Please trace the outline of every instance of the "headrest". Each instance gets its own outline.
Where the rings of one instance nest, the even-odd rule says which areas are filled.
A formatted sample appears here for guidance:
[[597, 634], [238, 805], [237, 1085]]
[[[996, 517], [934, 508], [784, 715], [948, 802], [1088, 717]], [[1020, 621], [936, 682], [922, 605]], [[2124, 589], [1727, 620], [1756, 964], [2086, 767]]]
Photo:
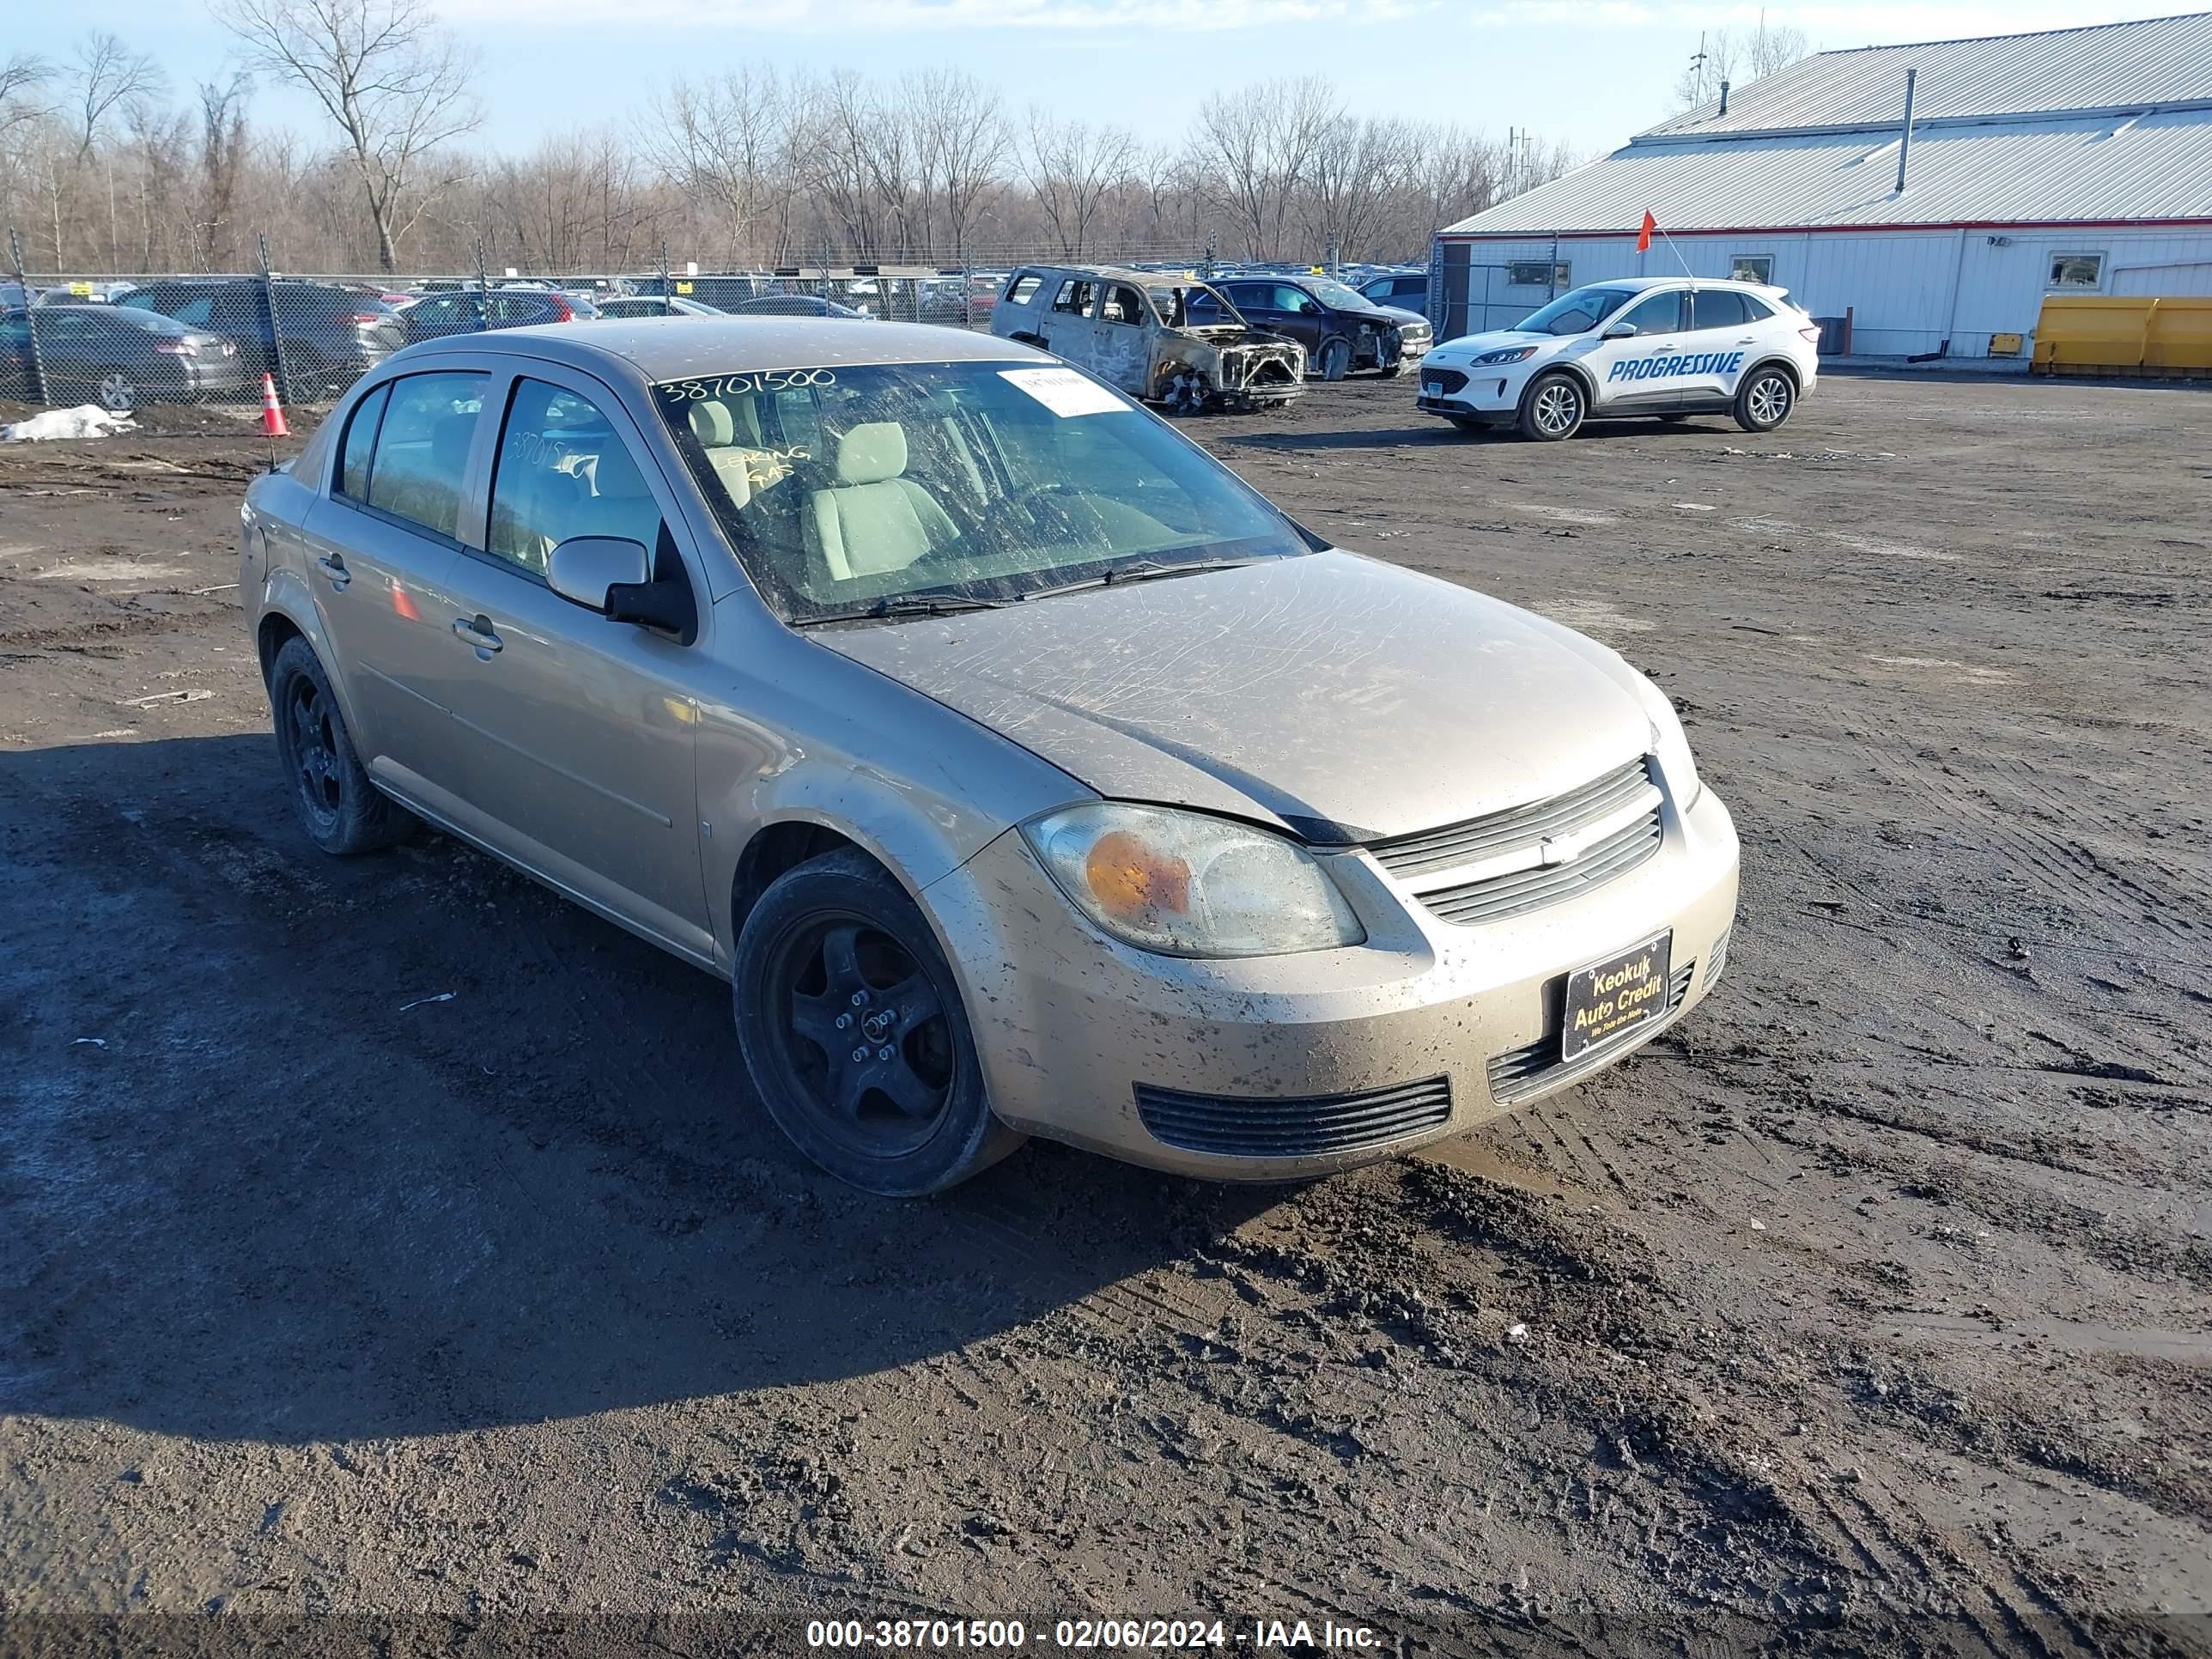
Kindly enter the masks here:
[[689, 417], [691, 430], [701, 444], [709, 448], [730, 446], [734, 441], [734, 422], [727, 407], [720, 402], [701, 402], [694, 405]]
[[445, 416], [434, 422], [430, 433], [431, 454], [441, 468], [457, 476], [465, 465], [477, 421], [477, 415], [474, 412]]
[[903, 474], [908, 456], [904, 427], [895, 422], [856, 424], [842, 437], [837, 452], [836, 469], [839, 480], [845, 484], [866, 484], [895, 478]]

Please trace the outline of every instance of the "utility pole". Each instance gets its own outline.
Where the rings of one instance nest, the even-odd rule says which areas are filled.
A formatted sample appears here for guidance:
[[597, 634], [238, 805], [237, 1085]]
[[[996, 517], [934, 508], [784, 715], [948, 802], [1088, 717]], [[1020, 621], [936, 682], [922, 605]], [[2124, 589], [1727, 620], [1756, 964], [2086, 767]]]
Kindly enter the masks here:
[[1690, 61], [1693, 75], [1693, 86], [1696, 95], [1695, 102], [1703, 103], [1705, 94], [1705, 68], [1709, 59], [1706, 46], [1705, 32], [1701, 31], [1698, 49]]

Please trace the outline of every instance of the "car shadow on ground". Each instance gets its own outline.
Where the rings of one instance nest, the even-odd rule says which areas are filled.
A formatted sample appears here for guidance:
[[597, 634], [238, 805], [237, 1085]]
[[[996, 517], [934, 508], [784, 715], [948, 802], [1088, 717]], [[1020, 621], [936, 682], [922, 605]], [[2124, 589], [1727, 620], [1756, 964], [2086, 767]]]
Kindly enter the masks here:
[[331, 860], [297, 829], [265, 735], [0, 750], [0, 904], [15, 937], [0, 966], [0, 1412], [118, 1420], [167, 1434], [291, 1443], [451, 1432], [910, 1366], [1033, 1321], [1212, 1238], [1279, 1201], [1281, 1188], [1207, 1187], [1034, 1144], [967, 1187], [933, 1201], [898, 1205], [854, 1194], [796, 1159], [741, 1085], [725, 988], [453, 841], [428, 835], [386, 854]]
[[[1533, 450], [1542, 447], [1523, 439], [1510, 424], [1464, 432], [1440, 422], [1432, 426], [1379, 428], [1314, 432], [1244, 434], [1214, 440], [1225, 447], [1284, 453], [1424, 447], [1523, 445]], [[1743, 435], [1724, 412], [1666, 421], [1646, 418], [1607, 420], [1592, 418], [1569, 442], [1620, 438], [1661, 439], [1729, 431]]]

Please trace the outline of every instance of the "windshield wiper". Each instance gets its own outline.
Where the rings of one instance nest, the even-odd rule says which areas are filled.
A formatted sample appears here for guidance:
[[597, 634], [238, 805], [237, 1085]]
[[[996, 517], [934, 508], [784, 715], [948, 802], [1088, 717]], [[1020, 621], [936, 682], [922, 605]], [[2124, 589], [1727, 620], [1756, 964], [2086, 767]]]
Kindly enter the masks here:
[[1220, 558], [1182, 562], [1139, 561], [1111, 568], [1103, 574], [1024, 591], [1020, 597], [1022, 601], [1078, 591], [1243, 567], [1267, 562], [1257, 558]]
[[953, 593], [906, 593], [884, 596], [865, 605], [832, 611], [821, 612], [793, 622], [792, 627], [804, 629], [836, 623], [912, 617], [949, 615], [1001, 607], [1006, 602]]

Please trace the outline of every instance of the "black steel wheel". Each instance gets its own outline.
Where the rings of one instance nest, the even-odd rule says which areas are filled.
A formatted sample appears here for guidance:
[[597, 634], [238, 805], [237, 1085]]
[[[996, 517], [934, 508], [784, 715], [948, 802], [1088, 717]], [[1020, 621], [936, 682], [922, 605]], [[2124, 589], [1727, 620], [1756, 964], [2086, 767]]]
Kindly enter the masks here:
[[1204, 374], [1194, 368], [1185, 368], [1164, 378], [1158, 394], [1158, 400], [1170, 415], [1195, 416], [1205, 410], [1212, 398], [1212, 391]]
[[1349, 341], [1340, 337], [1328, 342], [1322, 348], [1319, 357], [1318, 370], [1321, 378], [1327, 382], [1340, 381], [1349, 373], [1352, 362], [1352, 348]]
[[738, 941], [732, 989], [738, 1031], [748, 1072], [771, 1118], [802, 1152], [830, 1173], [861, 1189], [885, 1197], [922, 1197], [963, 1181], [1013, 1150], [1023, 1139], [992, 1115], [957, 983], [919, 907], [877, 862], [849, 849], [808, 861], [778, 878], [749, 915]]
[[276, 744], [304, 829], [319, 848], [336, 855], [350, 855], [392, 845], [414, 827], [412, 817], [374, 787], [361, 763], [329, 679], [313, 649], [304, 639], [295, 637], [281, 647], [270, 668], [270, 690]]

